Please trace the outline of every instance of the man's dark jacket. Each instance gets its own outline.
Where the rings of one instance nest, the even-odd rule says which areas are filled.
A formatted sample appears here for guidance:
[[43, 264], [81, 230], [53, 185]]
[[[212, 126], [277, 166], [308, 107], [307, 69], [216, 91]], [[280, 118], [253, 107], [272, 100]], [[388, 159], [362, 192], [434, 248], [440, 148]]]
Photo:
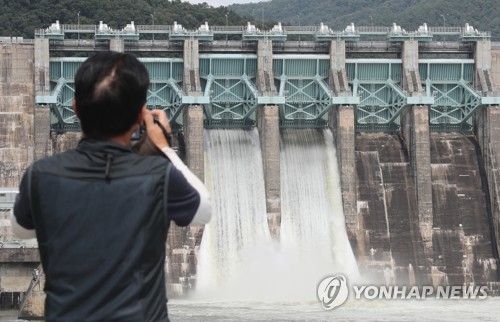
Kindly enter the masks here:
[[21, 183], [19, 196], [15, 208], [16, 219], [20, 225], [28, 229], [36, 229], [42, 263], [46, 278], [45, 290], [47, 295], [45, 313], [47, 321], [168, 321], [165, 288], [165, 245], [170, 219], [182, 226], [189, 224], [199, 204], [199, 195], [186, 181], [183, 175], [164, 158], [156, 156], [145, 157], [137, 155], [124, 146], [108, 141], [82, 140], [77, 148], [34, 163], [26, 172]]

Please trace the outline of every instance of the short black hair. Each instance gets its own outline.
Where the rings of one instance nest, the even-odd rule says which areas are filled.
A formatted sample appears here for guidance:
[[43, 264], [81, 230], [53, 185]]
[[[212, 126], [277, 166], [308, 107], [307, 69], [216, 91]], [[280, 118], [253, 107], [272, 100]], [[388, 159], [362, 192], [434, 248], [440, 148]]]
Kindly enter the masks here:
[[126, 133], [136, 121], [142, 107], [146, 101], [149, 82], [149, 76], [146, 67], [132, 54], [108, 51], [98, 53], [87, 59], [80, 67], [75, 76], [75, 106], [81, 125], [82, 130], [87, 138], [100, 139], [106, 139]]

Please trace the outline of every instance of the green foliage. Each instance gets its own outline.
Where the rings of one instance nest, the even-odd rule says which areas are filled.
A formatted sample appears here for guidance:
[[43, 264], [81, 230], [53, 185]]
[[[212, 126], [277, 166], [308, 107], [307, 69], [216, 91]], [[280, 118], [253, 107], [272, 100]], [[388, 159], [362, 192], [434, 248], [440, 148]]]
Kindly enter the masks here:
[[347, 1], [341, 0], [274, 0], [266, 2], [233, 5], [228, 8], [238, 13], [253, 17], [258, 21], [263, 18], [278, 21], [290, 25], [314, 25], [318, 25], [322, 22], [335, 30], [342, 30], [350, 23], [360, 26], [391, 26], [394, 22], [409, 31], [417, 30], [418, 26], [426, 22], [428, 26], [463, 26], [468, 23], [481, 31], [491, 31], [493, 40], [500, 40], [500, 7], [497, 0], [458, 1], [454, 0], [351, 0]]
[[171, 25], [176, 21], [189, 29], [197, 28], [206, 21], [211, 25], [226, 25], [226, 13], [228, 24], [244, 26], [249, 20], [260, 29], [270, 29], [278, 21], [290, 25], [318, 25], [322, 22], [335, 30], [341, 30], [351, 23], [360, 26], [391, 26], [394, 22], [409, 31], [415, 30], [425, 22], [430, 26], [463, 26], [467, 23], [482, 31], [492, 31], [492, 40], [500, 40], [500, 7], [497, 0], [456, 1], [452, 0], [279, 0], [214, 8], [205, 3], [193, 5], [179, 0], [4, 0], [0, 0], [0, 36], [20, 36], [33, 39], [35, 29], [46, 28], [58, 19], [62, 24], [76, 24], [80, 13], [80, 23], [96, 25], [102, 21], [112, 28], [120, 29], [133, 20], [136, 24], [153, 24], [152, 14], [156, 25]]
[[62, 24], [77, 24], [79, 13], [80, 24], [98, 25], [101, 20], [113, 29], [120, 29], [133, 20], [136, 25], [153, 23], [154, 14], [154, 25], [171, 25], [176, 21], [188, 29], [194, 29], [200, 27], [205, 21], [212, 25], [226, 25], [226, 17], [229, 25], [246, 25], [247, 21], [252, 21], [230, 11], [225, 7], [214, 8], [205, 3], [193, 5], [179, 0], [15, 0], [0, 0], [1, 9], [0, 16], [0, 36], [19, 36], [27, 38], [34, 38], [34, 29], [45, 29], [57, 20]]

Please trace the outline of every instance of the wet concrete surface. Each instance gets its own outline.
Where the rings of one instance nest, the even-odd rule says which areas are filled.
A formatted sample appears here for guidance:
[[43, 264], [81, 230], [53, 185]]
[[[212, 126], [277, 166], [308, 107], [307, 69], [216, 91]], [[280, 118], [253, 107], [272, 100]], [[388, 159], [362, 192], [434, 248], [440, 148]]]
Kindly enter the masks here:
[[361, 271], [384, 283], [408, 284], [423, 284], [447, 283], [451, 285], [459, 285], [472, 282], [482, 284], [496, 280], [496, 262], [493, 249], [490, 216], [488, 207], [486, 178], [482, 165], [481, 155], [475, 138], [458, 133], [431, 133], [431, 162], [432, 198], [433, 205], [432, 258], [426, 258], [416, 208], [415, 184], [406, 144], [399, 134], [377, 133], [357, 133], [356, 138], [356, 166], [358, 185], [358, 218], [359, 226], [354, 244], [356, 254]]

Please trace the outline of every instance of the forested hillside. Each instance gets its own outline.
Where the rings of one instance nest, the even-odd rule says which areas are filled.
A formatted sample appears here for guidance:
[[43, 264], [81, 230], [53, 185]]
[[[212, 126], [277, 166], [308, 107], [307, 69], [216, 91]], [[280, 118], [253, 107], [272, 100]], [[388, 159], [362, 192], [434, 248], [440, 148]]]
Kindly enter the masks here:
[[372, 25], [385, 26], [391, 26], [393, 22], [408, 30], [415, 30], [425, 22], [430, 26], [464, 26], [467, 22], [482, 31], [491, 31], [494, 40], [500, 40], [500, 0], [480, 0], [470, 1], [448, 0], [312, 0], [273, 0], [266, 2], [251, 4], [233, 5], [228, 8], [238, 13], [253, 17], [258, 21], [262, 19], [271, 19], [290, 25], [316, 25], [322, 22], [336, 30], [340, 30], [352, 22], [358, 25], [368, 26]]
[[153, 24], [153, 16], [155, 25], [171, 25], [176, 21], [187, 28], [197, 28], [206, 21], [211, 25], [226, 25], [226, 16], [229, 25], [245, 25], [248, 19], [228, 11], [227, 7], [214, 8], [205, 4], [193, 5], [177, 0], [45, 0], [0, 0], [0, 36], [21, 36], [27, 38], [34, 38], [34, 29], [45, 28], [58, 19], [62, 24], [76, 24], [79, 18], [81, 24], [97, 24], [102, 21], [112, 28], [121, 29], [132, 20], [137, 24]]
[[482, 31], [492, 31], [493, 40], [500, 40], [500, 0], [483, 0], [467, 1], [445, 0], [280, 0], [215, 8], [204, 4], [194, 5], [178, 0], [0, 0], [0, 36], [20, 36], [33, 39], [35, 29], [47, 27], [58, 19], [63, 24], [77, 23], [79, 18], [81, 24], [98, 24], [101, 20], [112, 28], [121, 29], [132, 20], [137, 24], [154, 24], [159, 25], [163, 24], [170, 25], [175, 21], [187, 28], [197, 28], [206, 21], [211, 25], [225, 25], [227, 20], [228, 25], [245, 25], [247, 21], [252, 21], [259, 27], [269, 28], [277, 21], [290, 25], [318, 25], [321, 21], [336, 30], [343, 29], [352, 22], [358, 25], [390, 26], [395, 22], [407, 30], [416, 30], [424, 21], [430, 26], [464, 26], [467, 22]]

